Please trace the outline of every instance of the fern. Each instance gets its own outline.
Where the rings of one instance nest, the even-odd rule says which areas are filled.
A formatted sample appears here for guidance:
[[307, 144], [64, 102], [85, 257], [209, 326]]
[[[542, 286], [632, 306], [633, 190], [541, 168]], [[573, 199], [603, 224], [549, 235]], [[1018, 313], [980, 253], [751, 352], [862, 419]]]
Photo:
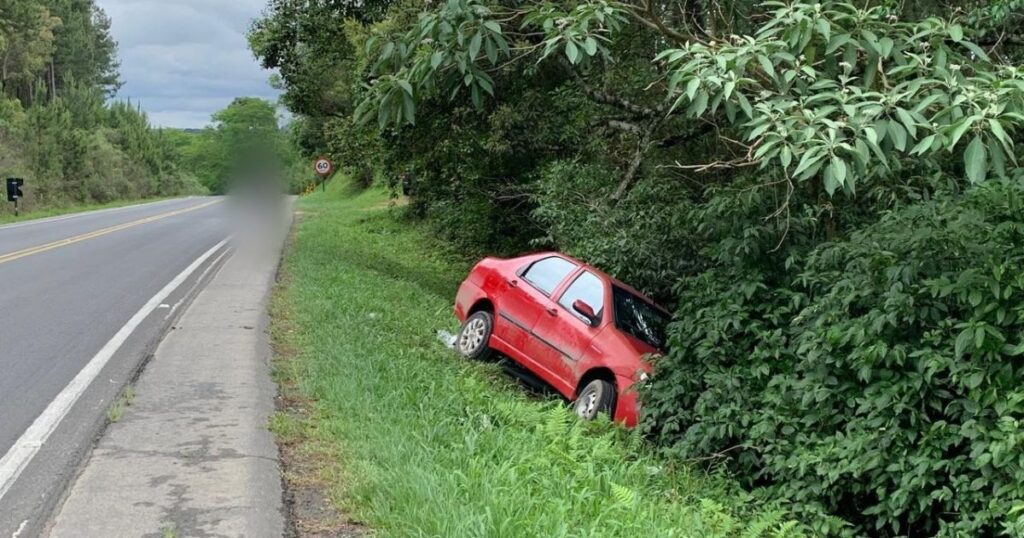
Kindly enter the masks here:
[[804, 536], [804, 533], [798, 528], [799, 526], [798, 522], [790, 520], [784, 523], [772, 534], [772, 538], [795, 538]]
[[635, 491], [625, 486], [613, 482], [610, 484], [613, 498], [620, 504], [627, 506], [634, 506], [637, 504], [639, 496]]
[[769, 532], [779, 524], [783, 518], [782, 512], [768, 512], [761, 516], [747, 527], [742, 534], [740, 538], [761, 538], [767, 536]]

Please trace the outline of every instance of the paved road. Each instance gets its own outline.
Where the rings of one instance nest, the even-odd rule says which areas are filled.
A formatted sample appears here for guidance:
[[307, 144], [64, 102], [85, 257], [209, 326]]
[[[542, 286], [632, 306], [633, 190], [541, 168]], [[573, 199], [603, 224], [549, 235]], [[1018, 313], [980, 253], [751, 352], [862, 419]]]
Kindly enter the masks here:
[[[0, 538], [38, 528], [40, 513], [50, 510], [76, 469], [78, 457], [91, 445], [110, 399], [136, 371], [173, 316], [171, 305], [184, 300], [202, 283], [200, 269], [164, 300], [167, 304], [141, 319], [128, 334], [125, 326], [162, 290], [230, 234], [227, 203], [217, 198], [190, 198], [0, 227]], [[97, 356], [109, 350], [119, 331], [124, 342], [75, 403], [47, 434], [43, 446], [23, 447], [27, 430], [39, 429], [40, 417], [54, 410], [54, 400], [68, 396], [67, 388]], [[32, 458], [20, 458], [16, 481], [10, 479], [14, 451], [31, 452]], [[210, 255], [208, 264], [219, 257]]]

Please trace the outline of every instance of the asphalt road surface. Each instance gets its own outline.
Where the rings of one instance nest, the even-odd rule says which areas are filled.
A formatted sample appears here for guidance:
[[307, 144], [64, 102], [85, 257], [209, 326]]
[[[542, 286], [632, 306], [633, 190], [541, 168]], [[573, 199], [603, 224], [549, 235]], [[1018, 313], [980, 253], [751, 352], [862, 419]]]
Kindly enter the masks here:
[[38, 534], [101, 427], [112, 399], [138, 370], [156, 343], [217, 263], [223, 260], [229, 247], [222, 244], [231, 232], [228, 203], [220, 198], [188, 198], [5, 226], [0, 226], [0, 538]]

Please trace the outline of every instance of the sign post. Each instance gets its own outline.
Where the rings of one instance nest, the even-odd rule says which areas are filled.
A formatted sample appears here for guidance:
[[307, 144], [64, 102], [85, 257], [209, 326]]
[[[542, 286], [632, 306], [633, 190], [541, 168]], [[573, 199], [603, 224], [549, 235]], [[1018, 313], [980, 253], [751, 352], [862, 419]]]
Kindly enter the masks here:
[[19, 216], [19, 201], [23, 196], [22, 188], [24, 185], [24, 179], [18, 178], [7, 178], [7, 193], [8, 201], [14, 203], [15, 212], [15, 216]]
[[329, 158], [324, 156], [325, 157], [319, 157], [314, 163], [314, 167], [316, 174], [320, 177], [324, 192], [326, 192], [326, 181], [334, 173], [334, 164]]

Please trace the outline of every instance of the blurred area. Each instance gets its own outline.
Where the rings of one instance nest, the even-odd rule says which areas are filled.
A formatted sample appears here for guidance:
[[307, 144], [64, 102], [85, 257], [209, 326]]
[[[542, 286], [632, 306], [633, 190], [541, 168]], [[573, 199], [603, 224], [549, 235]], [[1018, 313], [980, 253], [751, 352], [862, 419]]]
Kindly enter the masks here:
[[254, 98], [238, 98], [228, 107], [214, 115], [215, 125], [203, 132], [208, 142], [204, 148], [209, 154], [204, 162], [208, 165], [208, 184], [213, 194], [226, 194], [235, 244], [242, 255], [262, 256], [277, 252], [288, 228], [291, 186], [290, 177], [301, 169], [309, 175], [307, 163], [295, 153], [285, 130], [280, 127], [276, 107], [270, 102]]

